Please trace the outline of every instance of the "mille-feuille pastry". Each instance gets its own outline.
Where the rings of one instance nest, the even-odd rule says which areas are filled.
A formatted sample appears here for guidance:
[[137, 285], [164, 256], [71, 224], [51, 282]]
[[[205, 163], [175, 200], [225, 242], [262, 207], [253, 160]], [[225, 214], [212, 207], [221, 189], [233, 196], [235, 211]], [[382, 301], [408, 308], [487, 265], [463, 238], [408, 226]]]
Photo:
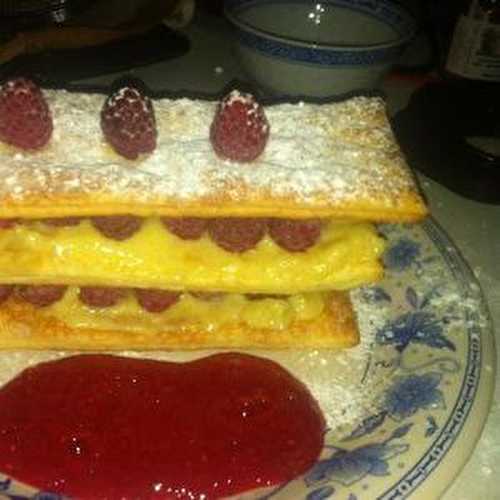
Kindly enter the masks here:
[[234, 90], [220, 102], [185, 99], [148, 99], [138, 88], [124, 86], [107, 98], [99, 95], [40, 89], [24, 78], [3, 84], [0, 94], [0, 171], [3, 181], [0, 187], [0, 348], [76, 348], [81, 349], [234, 348], [347, 347], [359, 342], [355, 317], [348, 290], [381, 279], [383, 272], [380, 257], [385, 245], [372, 223], [385, 221], [410, 222], [424, 218], [427, 211], [393, 136], [382, 99], [361, 97], [330, 104], [283, 104], [263, 107], [251, 96]]

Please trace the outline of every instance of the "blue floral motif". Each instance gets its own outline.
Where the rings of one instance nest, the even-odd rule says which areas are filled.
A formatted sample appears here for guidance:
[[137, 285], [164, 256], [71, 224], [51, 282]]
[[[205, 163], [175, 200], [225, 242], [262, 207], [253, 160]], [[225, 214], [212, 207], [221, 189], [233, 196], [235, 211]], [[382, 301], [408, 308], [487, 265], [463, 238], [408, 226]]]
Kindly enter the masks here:
[[0, 492], [4, 492], [8, 490], [10, 488], [11, 484], [11, 480], [10, 478], [6, 478], [4, 479], [0, 479]]
[[381, 442], [370, 443], [350, 450], [336, 449], [330, 457], [318, 462], [305, 477], [306, 485], [311, 486], [328, 481], [336, 481], [345, 486], [349, 486], [359, 481], [369, 475], [374, 476], [384, 476], [389, 474], [389, 468], [388, 461], [392, 458], [405, 452], [409, 449], [409, 445], [405, 443], [391, 443], [395, 439], [399, 439], [407, 433], [412, 424], [410, 424], [396, 429], [389, 438]]
[[404, 437], [409, 432], [413, 425], [414, 424], [410, 422], [397, 428], [392, 434], [392, 439], [398, 439]]
[[409, 305], [414, 309], [418, 309], [419, 307], [419, 301], [417, 293], [413, 287], [407, 287], [405, 294], [406, 299]]
[[376, 342], [381, 345], [393, 345], [397, 351], [402, 352], [406, 349], [410, 342], [413, 342], [426, 345], [430, 347], [451, 349], [450, 350], [455, 351], [455, 345], [444, 336], [441, 322], [434, 314], [421, 311], [407, 313], [389, 322], [376, 332]]
[[391, 247], [386, 251], [383, 258], [385, 266], [389, 269], [396, 271], [403, 271], [409, 268], [417, 259], [421, 253], [421, 247], [419, 243], [407, 238], [401, 238]]
[[381, 412], [371, 415], [365, 418], [347, 437], [342, 440], [346, 441], [359, 438], [368, 434], [372, 432], [377, 428], [384, 422], [387, 415], [387, 411], [381, 411]]
[[66, 498], [58, 494], [46, 492], [40, 492], [35, 495], [34, 494], [33, 500], [63, 500]]
[[68, 498], [58, 494], [47, 492], [39, 492], [31, 495], [22, 495], [11, 493], [11, 488], [14, 488], [15, 486], [11, 478], [6, 477], [6, 478], [0, 480], [0, 490], [2, 498], [10, 500], [68, 500]]
[[[400, 9], [392, 2], [385, 0], [327, 0], [325, 4], [333, 6], [346, 6], [350, 9], [355, 9], [371, 17], [381, 20], [386, 24], [390, 24], [392, 28], [403, 37], [410, 35], [414, 30], [414, 22]], [[266, 2], [266, 0], [257, 1], [255, 0], [226, 0], [226, 8], [233, 10], [240, 8], [240, 10], [244, 9], [248, 4], [253, 5]]]
[[335, 489], [331, 486], [323, 486], [312, 491], [307, 495], [305, 500], [323, 500], [329, 498], [331, 498], [334, 493], [335, 493]]
[[369, 65], [374, 64], [379, 64], [393, 60], [402, 53], [402, 45], [396, 45], [368, 50], [349, 50], [343, 46], [341, 49], [331, 47], [324, 49], [306, 45], [304, 46], [295, 45], [277, 40], [260, 36], [251, 32], [236, 27], [236, 36], [241, 44], [266, 55], [271, 57], [280, 58], [303, 63], [321, 66]]
[[20, 495], [14, 494], [7, 494], [5, 498], [12, 500], [69, 500], [69, 499], [58, 494], [51, 493], [45, 492], [39, 492], [31, 496]]
[[399, 421], [409, 417], [416, 413], [420, 409], [427, 409], [433, 407], [444, 407], [444, 399], [443, 394], [438, 387], [442, 378], [442, 374], [438, 372], [431, 372], [421, 375], [414, 374], [403, 377], [398, 377], [392, 386], [387, 390], [384, 400], [384, 407], [388, 414], [394, 419]]
[[388, 303], [392, 302], [391, 296], [381, 287], [377, 287], [368, 287], [364, 288], [362, 297], [365, 302], [370, 303], [377, 303], [388, 302]]
[[438, 425], [434, 417], [432, 416], [427, 416], [426, 421], [427, 423], [425, 431], [425, 437], [429, 437], [433, 435], [438, 429]]

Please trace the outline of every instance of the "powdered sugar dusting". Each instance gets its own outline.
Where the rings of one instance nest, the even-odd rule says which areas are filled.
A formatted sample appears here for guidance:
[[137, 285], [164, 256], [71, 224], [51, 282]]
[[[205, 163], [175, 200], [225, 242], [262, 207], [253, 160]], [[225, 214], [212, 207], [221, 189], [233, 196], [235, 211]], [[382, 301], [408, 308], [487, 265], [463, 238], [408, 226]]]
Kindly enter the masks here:
[[[360, 344], [354, 348], [338, 352], [322, 350], [297, 350], [272, 352], [260, 351], [253, 353], [276, 361], [289, 370], [306, 385], [320, 404], [327, 420], [328, 428], [334, 431], [353, 425], [375, 408], [374, 388], [383, 382], [374, 378], [360, 385], [374, 342], [375, 331], [386, 319], [386, 310], [369, 305], [361, 300], [361, 291], [355, 291], [351, 294], [356, 308], [360, 330], [362, 334]], [[28, 352], [10, 352], [1, 355], [0, 386], [26, 368], [42, 362], [75, 354], [67, 352]], [[149, 358], [182, 362], [206, 356], [215, 351], [177, 352], [146, 352], [124, 351], [116, 354], [134, 357]]]
[[354, 426], [359, 423], [362, 419], [376, 410], [379, 403], [378, 398], [388, 378], [372, 377], [364, 379], [375, 342], [375, 333], [384, 323], [387, 319], [387, 309], [379, 307], [374, 307], [362, 300], [362, 289], [350, 292], [357, 315], [359, 329], [362, 333], [359, 344], [354, 348], [334, 353], [323, 351], [315, 351], [309, 355], [310, 369], [315, 371], [313, 378], [306, 373], [300, 374], [306, 382], [310, 380], [310, 389], [319, 401], [327, 419], [328, 428], [334, 433], [340, 433], [346, 428]]
[[242, 93], [237, 90], [232, 90], [229, 94], [227, 98], [223, 100], [221, 107], [230, 106], [236, 102], [239, 102], [245, 104], [252, 104], [253, 108], [249, 110], [249, 115], [252, 111], [252, 109], [255, 111], [257, 108], [257, 106], [250, 94]]
[[255, 162], [245, 165], [217, 158], [209, 141], [209, 128], [215, 112], [216, 102], [185, 99], [154, 101], [158, 130], [158, 146], [152, 154], [132, 162], [113, 153], [103, 138], [99, 121], [105, 96], [57, 91], [45, 91], [54, 121], [54, 134], [49, 146], [34, 154], [20, 153], [8, 148], [0, 149], [0, 173], [5, 182], [0, 187], [0, 198], [19, 205], [29, 197], [45, 198], [76, 194], [105, 195], [119, 202], [149, 203], [178, 202], [179, 208], [200, 198], [220, 200], [222, 195], [243, 202], [265, 196], [278, 199], [293, 198], [296, 203], [308, 204], [319, 199], [326, 206], [338, 206], [348, 200], [369, 201], [377, 197], [377, 203], [392, 208], [397, 207], [401, 194], [414, 191], [413, 180], [400, 153], [387, 120], [383, 101], [377, 98], [357, 97], [344, 102], [320, 105], [306, 104], [299, 105], [285, 104], [266, 107], [266, 113], [271, 131], [266, 150]]

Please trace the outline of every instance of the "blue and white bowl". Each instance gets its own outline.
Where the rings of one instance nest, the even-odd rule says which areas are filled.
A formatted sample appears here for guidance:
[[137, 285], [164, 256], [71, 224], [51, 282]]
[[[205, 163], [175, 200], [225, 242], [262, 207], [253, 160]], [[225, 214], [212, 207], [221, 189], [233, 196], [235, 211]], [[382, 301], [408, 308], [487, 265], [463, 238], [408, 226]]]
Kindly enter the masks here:
[[263, 88], [282, 95], [323, 97], [376, 88], [390, 68], [397, 62], [402, 52], [415, 33], [415, 20], [403, 9], [392, 1], [383, 0], [225, 0], [225, 14], [236, 30], [237, 50], [245, 71]]

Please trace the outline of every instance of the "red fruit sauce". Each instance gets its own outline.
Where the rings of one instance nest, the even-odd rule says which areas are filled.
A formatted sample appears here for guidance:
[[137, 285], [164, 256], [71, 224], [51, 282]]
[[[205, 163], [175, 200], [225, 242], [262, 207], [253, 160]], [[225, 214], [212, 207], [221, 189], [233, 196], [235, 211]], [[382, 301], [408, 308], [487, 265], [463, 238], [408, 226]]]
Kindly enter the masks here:
[[64, 494], [76, 499], [213, 499], [260, 487], [283, 483], [309, 470], [322, 450], [325, 422], [317, 404], [303, 384], [274, 362], [253, 356], [233, 353], [224, 353], [185, 363], [164, 362], [105, 355], [78, 355], [44, 363], [27, 369], [0, 390], [0, 471], [43, 490]]

